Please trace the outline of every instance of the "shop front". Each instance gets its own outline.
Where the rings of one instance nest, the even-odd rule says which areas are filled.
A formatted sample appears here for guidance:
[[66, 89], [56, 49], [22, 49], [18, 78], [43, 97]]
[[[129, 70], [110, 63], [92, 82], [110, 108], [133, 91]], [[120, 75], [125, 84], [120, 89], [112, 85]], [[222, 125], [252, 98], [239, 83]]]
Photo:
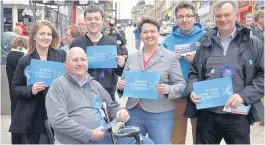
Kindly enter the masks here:
[[253, 10], [253, 1], [238, 1], [238, 8], [239, 6], [238, 13], [238, 20], [241, 24], [245, 24], [246, 22], [246, 20], [247, 16], [252, 14]]

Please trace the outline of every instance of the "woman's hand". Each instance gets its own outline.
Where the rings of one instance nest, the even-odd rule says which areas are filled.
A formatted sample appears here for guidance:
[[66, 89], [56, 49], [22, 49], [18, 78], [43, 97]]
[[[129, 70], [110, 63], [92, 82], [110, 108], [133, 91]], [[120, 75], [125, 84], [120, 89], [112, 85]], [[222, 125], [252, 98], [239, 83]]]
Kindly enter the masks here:
[[46, 84], [45, 86], [44, 82], [39, 82], [35, 83], [32, 87], [32, 91], [33, 95], [35, 95], [41, 91], [42, 91], [46, 88]]
[[165, 94], [169, 94], [169, 85], [163, 84], [159, 84], [157, 88], [157, 91], [162, 94], [167, 95]]
[[119, 80], [117, 83], [117, 87], [119, 90], [123, 90], [126, 85], [126, 82], [123, 80]]

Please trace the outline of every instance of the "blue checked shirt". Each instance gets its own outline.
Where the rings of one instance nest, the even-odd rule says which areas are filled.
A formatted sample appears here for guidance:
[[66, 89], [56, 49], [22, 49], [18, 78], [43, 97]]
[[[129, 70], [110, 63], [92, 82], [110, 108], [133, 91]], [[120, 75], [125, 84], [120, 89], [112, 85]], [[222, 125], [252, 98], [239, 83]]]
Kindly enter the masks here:
[[217, 36], [219, 39], [222, 45], [224, 50], [223, 51], [223, 55], [225, 56], [227, 52], [230, 42], [236, 37], [237, 33], [237, 29], [235, 28], [233, 32], [231, 33], [227, 39], [228, 40], [223, 40], [223, 39], [220, 34], [220, 31], [218, 31]]

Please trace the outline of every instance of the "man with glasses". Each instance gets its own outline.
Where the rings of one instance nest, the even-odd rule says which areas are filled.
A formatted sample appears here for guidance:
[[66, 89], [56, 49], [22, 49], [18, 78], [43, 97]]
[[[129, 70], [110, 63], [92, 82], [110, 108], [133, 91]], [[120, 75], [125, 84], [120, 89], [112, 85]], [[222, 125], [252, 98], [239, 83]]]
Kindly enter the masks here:
[[[181, 56], [179, 49], [176, 48], [185, 46], [190, 47], [192, 43], [196, 43], [198, 40], [205, 32], [201, 24], [199, 23], [195, 23], [196, 19], [196, 13], [195, 6], [191, 3], [184, 1], [178, 4], [175, 9], [175, 13], [177, 20], [177, 25], [173, 27], [173, 32], [164, 39], [163, 44], [164, 47], [171, 50], [176, 52], [178, 54], [183, 76], [187, 82], [190, 68], [190, 64], [194, 57], [194, 53], [183, 55]], [[186, 116], [187, 118], [183, 116], [186, 105], [186, 101], [187, 93], [184, 93], [182, 98], [176, 100], [175, 113], [175, 118], [174, 125], [171, 142], [173, 144], [185, 144], [187, 128], [187, 124], [188, 118], [190, 118], [192, 126], [193, 139], [195, 142], [196, 122], [196, 118], [191, 118], [190, 116]]]
[[86, 24], [84, 18], [84, 16], [83, 16], [81, 17], [80, 17], [77, 24], [79, 28], [80, 35], [85, 35], [87, 33], [87, 29]]
[[66, 53], [69, 51], [69, 46], [72, 42], [73, 40], [80, 36], [80, 32], [78, 27], [74, 25], [69, 25], [65, 30], [65, 38], [64, 38], [66, 41], [66, 45], [65, 45], [59, 49], [63, 49]]
[[[186, 109], [188, 116], [197, 116], [196, 144], [220, 144], [223, 137], [227, 144], [250, 144], [250, 125], [264, 119], [264, 107], [261, 101], [264, 95], [264, 45], [258, 38], [251, 34], [251, 30], [243, 26], [236, 22], [238, 9], [237, 2], [233, 1], [216, 1], [213, 5], [212, 10], [216, 27], [210, 32], [202, 36], [200, 39], [201, 46], [197, 51], [193, 62], [192, 62], [187, 89], [189, 95]], [[203, 101], [200, 96], [196, 96], [193, 89], [193, 83], [201, 81], [221, 78], [224, 77], [231, 77], [232, 81], [233, 89], [234, 94], [230, 96], [225, 106], [236, 109], [240, 106], [246, 106], [251, 105], [250, 111], [245, 115], [227, 112], [223, 111], [224, 106], [197, 110], [195, 105]]]
[[[93, 78], [87, 73], [88, 67], [87, 55], [83, 49], [79, 47], [74, 47], [68, 51], [65, 64], [66, 70], [64, 74], [56, 79], [54, 81], [47, 94], [45, 103], [49, 122], [54, 130], [55, 140], [55, 144], [111, 144], [112, 142], [111, 136], [109, 132], [105, 131], [106, 130], [103, 118], [106, 115], [103, 113], [102, 106], [103, 102], [105, 102], [108, 109], [108, 113], [112, 119], [116, 118], [119, 121], [125, 123], [130, 119], [127, 109], [121, 108], [114, 100], [113, 102], [107, 91]], [[119, 138], [117, 143], [122, 144], [135, 143], [134, 138]], [[143, 137], [143, 143], [148, 144], [153, 143], [150, 139]]]

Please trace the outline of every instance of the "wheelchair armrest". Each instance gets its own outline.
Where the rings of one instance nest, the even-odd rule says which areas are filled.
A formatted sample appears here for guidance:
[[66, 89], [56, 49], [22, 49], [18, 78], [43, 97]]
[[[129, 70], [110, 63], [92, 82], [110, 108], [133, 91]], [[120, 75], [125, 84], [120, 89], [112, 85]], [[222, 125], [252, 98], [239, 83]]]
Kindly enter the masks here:
[[54, 144], [55, 138], [54, 140], [54, 135], [52, 127], [51, 127], [49, 122], [47, 118], [45, 121], [45, 126], [46, 130], [50, 143], [50, 144]]

